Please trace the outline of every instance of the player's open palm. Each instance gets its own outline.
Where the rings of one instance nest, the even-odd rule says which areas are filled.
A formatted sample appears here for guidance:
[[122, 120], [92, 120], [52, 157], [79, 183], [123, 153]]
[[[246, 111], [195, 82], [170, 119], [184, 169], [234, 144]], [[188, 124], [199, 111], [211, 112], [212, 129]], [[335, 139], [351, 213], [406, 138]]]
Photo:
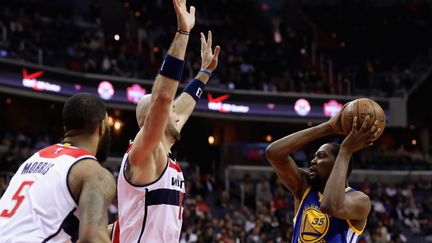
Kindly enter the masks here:
[[186, 4], [187, 0], [173, 0], [173, 3], [177, 16], [178, 29], [182, 31], [190, 32], [190, 30], [194, 27], [195, 23], [195, 7], [191, 6], [189, 11], [188, 12]]
[[348, 136], [343, 141], [341, 146], [346, 147], [350, 152], [355, 152], [369, 146], [373, 145], [372, 141], [379, 136], [380, 132], [380, 128], [377, 127], [377, 120], [372, 127], [368, 128], [368, 122], [369, 117], [366, 117], [362, 125], [359, 129], [357, 128], [358, 118], [356, 115], [353, 120], [352, 130]]
[[207, 40], [203, 33], [200, 33], [201, 37], [201, 56], [202, 62], [201, 69], [206, 69], [212, 72], [217, 68], [218, 62], [218, 58], [220, 51], [220, 46], [216, 46], [214, 50], [214, 52], [212, 48], [212, 33], [210, 30], [208, 33]]

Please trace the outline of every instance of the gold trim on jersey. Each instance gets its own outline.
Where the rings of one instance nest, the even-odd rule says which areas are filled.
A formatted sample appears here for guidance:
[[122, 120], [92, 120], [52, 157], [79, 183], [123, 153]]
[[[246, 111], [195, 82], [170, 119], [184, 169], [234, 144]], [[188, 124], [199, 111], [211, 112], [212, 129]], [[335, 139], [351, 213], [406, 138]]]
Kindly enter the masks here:
[[297, 209], [297, 211], [293, 219], [294, 223], [296, 222], [296, 217], [297, 219], [298, 214], [303, 203], [305, 198], [308, 194], [311, 189], [311, 187], [308, 187], [305, 191], [302, 196], [302, 198]]
[[366, 226], [367, 222], [367, 220], [365, 223], [362, 229], [360, 230], [356, 229], [353, 225], [349, 219], [346, 219], [347, 223], [349, 226], [356, 234], [361, 235], [363, 232]]

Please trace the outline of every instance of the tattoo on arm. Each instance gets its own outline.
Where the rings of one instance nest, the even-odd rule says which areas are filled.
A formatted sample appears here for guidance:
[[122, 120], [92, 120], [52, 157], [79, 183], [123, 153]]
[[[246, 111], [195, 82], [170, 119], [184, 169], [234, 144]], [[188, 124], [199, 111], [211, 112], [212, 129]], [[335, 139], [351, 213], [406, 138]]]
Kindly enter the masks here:
[[80, 212], [80, 238], [82, 231], [91, 234], [95, 231], [103, 230], [105, 233], [108, 222], [107, 210], [108, 206], [115, 195], [116, 189], [116, 183], [111, 173], [104, 169], [99, 169], [93, 176], [89, 177], [85, 181], [84, 180], [79, 202]]

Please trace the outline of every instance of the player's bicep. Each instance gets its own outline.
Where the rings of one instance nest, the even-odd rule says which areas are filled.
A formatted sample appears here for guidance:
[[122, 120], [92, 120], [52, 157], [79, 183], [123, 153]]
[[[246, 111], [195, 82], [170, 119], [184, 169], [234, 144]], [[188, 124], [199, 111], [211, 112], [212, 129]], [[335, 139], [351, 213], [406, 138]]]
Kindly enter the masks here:
[[108, 206], [115, 195], [116, 191], [116, 184], [114, 179], [110, 172], [102, 168], [88, 168], [88, 172], [83, 175], [83, 181], [79, 200], [80, 216], [80, 223], [79, 232], [80, 241], [89, 239], [104, 242], [109, 240], [109, 236], [107, 230], [108, 221], [107, 210]]
[[167, 124], [170, 110], [171, 101], [169, 98], [155, 97], [155, 99], [151, 104], [143, 126], [137, 134], [134, 140], [132, 148], [130, 154], [130, 160], [131, 164], [138, 165], [144, 161], [148, 161], [147, 159], [152, 153], [158, 145], [161, 140], [165, 130], [166, 124]]
[[334, 212], [333, 212], [332, 216], [343, 219], [352, 220], [365, 220], [368, 216], [371, 209], [371, 202], [368, 196], [361, 192], [353, 192], [345, 195], [344, 206]]
[[271, 161], [270, 163], [273, 168], [275, 172], [281, 180], [284, 185], [298, 198], [302, 198], [301, 197], [305, 188], [306, 182], [306, 177], [304, 173], [298, 168], [293, 159], [289, 156], [283, 161]]

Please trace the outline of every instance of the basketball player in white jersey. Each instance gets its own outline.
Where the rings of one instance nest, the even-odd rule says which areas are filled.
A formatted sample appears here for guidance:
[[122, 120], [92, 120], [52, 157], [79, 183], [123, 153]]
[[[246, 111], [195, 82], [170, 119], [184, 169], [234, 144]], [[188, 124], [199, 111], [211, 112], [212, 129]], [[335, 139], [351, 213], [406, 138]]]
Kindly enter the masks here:
[[113, 225], [113, 242], [140, 242], [144, 243], [179, 242], [182, 224], [182, 203], [185, 190], [184, 178], [180, 167], [174, 158], [170, 157], [171, 146], [180, 138], [180, 131], [188, 119], [203, 91], [205, 85], [208, 81], [212, 72], [216, 69], [220, 47], [216, 47], [213, 54], [211, 31], [208, 35], [208, 40], [201, 32], [201, 46], [202, 68], [195, 78], [187, 85], [181, 95], [173, 102], [181, 75], [189, 33], [195, 23], [194, 8], [190, 7], [190, 13], [186, 9], [186, 0], [173, 0], [178, 20], [178, 30], [161, 70], [154, 83], [151, 95], [144, 96], [139, 103], [136, 110], [137, 120], [140, 130], [125, 155], [123, 159], [118, 178], [118, 196], [119, 220]]
[[33, 242], [76, 242], [79, 238], [79, 242], [110, 242], [109, 235], [106, 230], [107, 222], [107, 208], [116, 191], [115, 181], [110, 172], [102, 167], [98, 161], [106, 160], [110, 140], [106, 109], [104, 104], [98, 97], [87, 94], [78, 94], [68, 99], [63, 108], [63, 122], [65, 134], [64, 143], [52, 145], [37, 152], [24, 162], [12, 178], [6, 191], [0, 200], [0, 242], [4, 243]]

